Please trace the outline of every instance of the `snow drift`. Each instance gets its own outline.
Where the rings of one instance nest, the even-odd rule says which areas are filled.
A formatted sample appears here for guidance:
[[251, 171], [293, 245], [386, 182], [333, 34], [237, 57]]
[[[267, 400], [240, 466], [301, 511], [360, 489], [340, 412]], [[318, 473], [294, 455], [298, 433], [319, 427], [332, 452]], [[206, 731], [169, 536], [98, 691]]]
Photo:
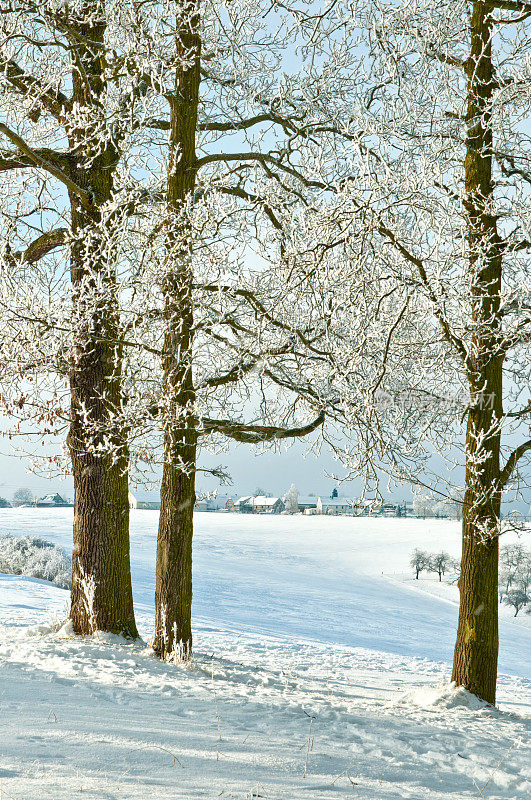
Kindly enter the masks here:
[[461, 686], [457, 686], [455, 682], [441, 683], [437, 687], [425, 686], [406, 693], [391, 705], [396, 706], [412, 706], [420, 708], [437, 708], [447, 710], [457, 708], [463, 708], [473, 711], [493, 708], [489, 704], [474, 695]]

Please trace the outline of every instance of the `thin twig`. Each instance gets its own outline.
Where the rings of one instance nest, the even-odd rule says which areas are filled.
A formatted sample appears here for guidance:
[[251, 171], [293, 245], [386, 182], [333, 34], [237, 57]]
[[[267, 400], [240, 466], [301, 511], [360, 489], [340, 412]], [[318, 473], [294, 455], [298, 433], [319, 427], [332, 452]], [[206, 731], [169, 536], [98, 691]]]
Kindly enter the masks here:
[[151, 745], [155, 748], [167, 753], [174, 759], [173, 764], [178, 763], [184, 770], [184, 766], [176, 754], [164, 747], [155, 744]]
[[215, 698], [217, 715], [218, 725], [219, 741], [222, 741], [221, 729], [220, 718], [218, 700], [216, 696]]
[[478, 798], [483, 796], [485, 790], [500, 767], [504, 762], [507, 758], [510, 753], [516, 746], [520, 744], [520, 739], [516, 739], [503, 756], [490, 775], [488, 779], [482, 788], [477, 795]]
[[308, 716], [310, 720], [309, 732], [307, 744], [306, 756], [304, 773], [303, 777], [306, 778], [307, 776], [308, 763], [309, 759], [309, 754], [311, 749], [313, 750], [312, 728], [315, 717], [303, 712]]

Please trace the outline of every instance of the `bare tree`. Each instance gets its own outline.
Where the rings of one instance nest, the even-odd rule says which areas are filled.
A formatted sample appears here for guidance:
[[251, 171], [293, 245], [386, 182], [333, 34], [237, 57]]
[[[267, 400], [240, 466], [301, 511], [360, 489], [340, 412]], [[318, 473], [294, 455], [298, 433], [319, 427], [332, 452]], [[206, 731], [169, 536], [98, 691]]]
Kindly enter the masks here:
[[430, 568], [434, 571], [438, 573], [440, 583], [442, 581], [442, 577], [451, 566], [453, 562], [453, 560], [447, 552], [443, 551], [435, 555], [430, 557]]
[[514, 616], [516, 617], [521, 609], [529, 603], [531, 599], [528, 594], [522, 589], [514, 589], [507, 592], [502, 601], [507, 605], [513, 607], [515, 610]]
[[28, 504], [33, 504], [34, 500], [34, 496], [31, 490], [27, 488], [18, 488], [13, 494], [12, 503], [15, 507]]
[[421, 572], [430, 568], [430, 558], [427, 553], [416, 548], [413, 553], [410, 562], [412, 568], [415, 572], [415, 578], [418, 580]]

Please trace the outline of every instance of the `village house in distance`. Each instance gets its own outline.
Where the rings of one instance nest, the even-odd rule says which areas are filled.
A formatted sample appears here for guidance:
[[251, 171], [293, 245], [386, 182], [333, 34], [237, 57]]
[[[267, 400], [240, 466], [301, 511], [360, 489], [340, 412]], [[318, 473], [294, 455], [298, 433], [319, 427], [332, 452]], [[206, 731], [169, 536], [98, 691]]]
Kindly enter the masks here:
[[[199, 490], [194, 509], [197, 512], [210, 512], [272, 515], [291, 514], [341, 516], [351, 516], [456, 518], [458, 505], [432, 501], [420, 496], [413, 501], [377, 501], [373, 499], [356, 500], [339, 496], [337, 489], [333, 490], [330, 496], [322, 495], [300, 495], [293, 484], [288, 491], [281, 497], [266, 494], [246, 495], [238, 497], [215, 492], [202, 494]], [[160, 496], [158, 490], [129, 490], [129, 501], [131, 509], [160, 510]]]
[[40, 498], [35, 501], [35, 507], [42, 508], [67, 507], [71, 507], [74, 505], [57, 493], [46, 495]]
[[285, 505], [282, 499], [276, 497], [261, 495], [256, 496], [248, 496], [239, 498], [235, 505], [240, 513], [245, 513], [278, 514], [285, 510]]
[[[413, 501], [387, 501], [371, 499], [356, 500], [339, 496], [337, 488], [333, 490], [330, 496], [323, 494], [300, 495], [293, 483], [282, 497], [270, 495], [264, 492], [240, 496], [224, 494], [217, 491], [209, 492], [198, 491], [194, 511], [199, 512], [233, 513], [271, 515], [288, 514], [365, 517], [412, 517], [421, 518], [460, 519], [461, 503], [454, 501], [436, 501], [424, 495], [415, 495]], [[12, 507], [39, 508], [59, 508], [72, 507], [72, 501], [54, 492], [35, 499], [30, 489], [20, 489], [15, 492], [11, 502], [0, 496], [0, 509]], [[132, 488], [129, 492], [129, 506], [135, 510], [160, 510], [160, 493], [158, 487], [151, 490]]]

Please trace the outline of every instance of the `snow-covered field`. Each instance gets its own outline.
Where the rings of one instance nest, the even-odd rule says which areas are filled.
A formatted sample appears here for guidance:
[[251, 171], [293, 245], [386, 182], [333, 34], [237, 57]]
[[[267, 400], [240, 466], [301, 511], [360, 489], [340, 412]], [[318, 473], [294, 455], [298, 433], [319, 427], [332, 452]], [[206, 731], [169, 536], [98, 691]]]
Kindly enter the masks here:
[[[349, 797], [377, 800], [462, 800], [475, 797], [515, 799], [531, 797], [531, 617], [512, 619], [508, 610], [502, 614], [500, 659], [499, 710], [482, 707], [471, 697], [443, 686], [449, 680], [457, 614], [455, 586], [441, 590], [434, 580], [411, 581], [407, 564], [413, 547], [459, 554], [459, 524], [446, 521], [197, 514], [195, 548], [195, 659], [191, 667], [156, 662], [145, 645], [77, 639], [61, 626], [69, 593], [49, 583], [20, 576], [0, 576], [0, 798], [58, 800], [75, 797], [180, 800], [221, 798], [291, 800]], [[151, 630], [157, 512], [137, 511], [132, 514], [132, 565], [138, 622], [146, 642]], [[33, 535], [69, 547], [72, 510], [0, 510], [0, 533]]]

